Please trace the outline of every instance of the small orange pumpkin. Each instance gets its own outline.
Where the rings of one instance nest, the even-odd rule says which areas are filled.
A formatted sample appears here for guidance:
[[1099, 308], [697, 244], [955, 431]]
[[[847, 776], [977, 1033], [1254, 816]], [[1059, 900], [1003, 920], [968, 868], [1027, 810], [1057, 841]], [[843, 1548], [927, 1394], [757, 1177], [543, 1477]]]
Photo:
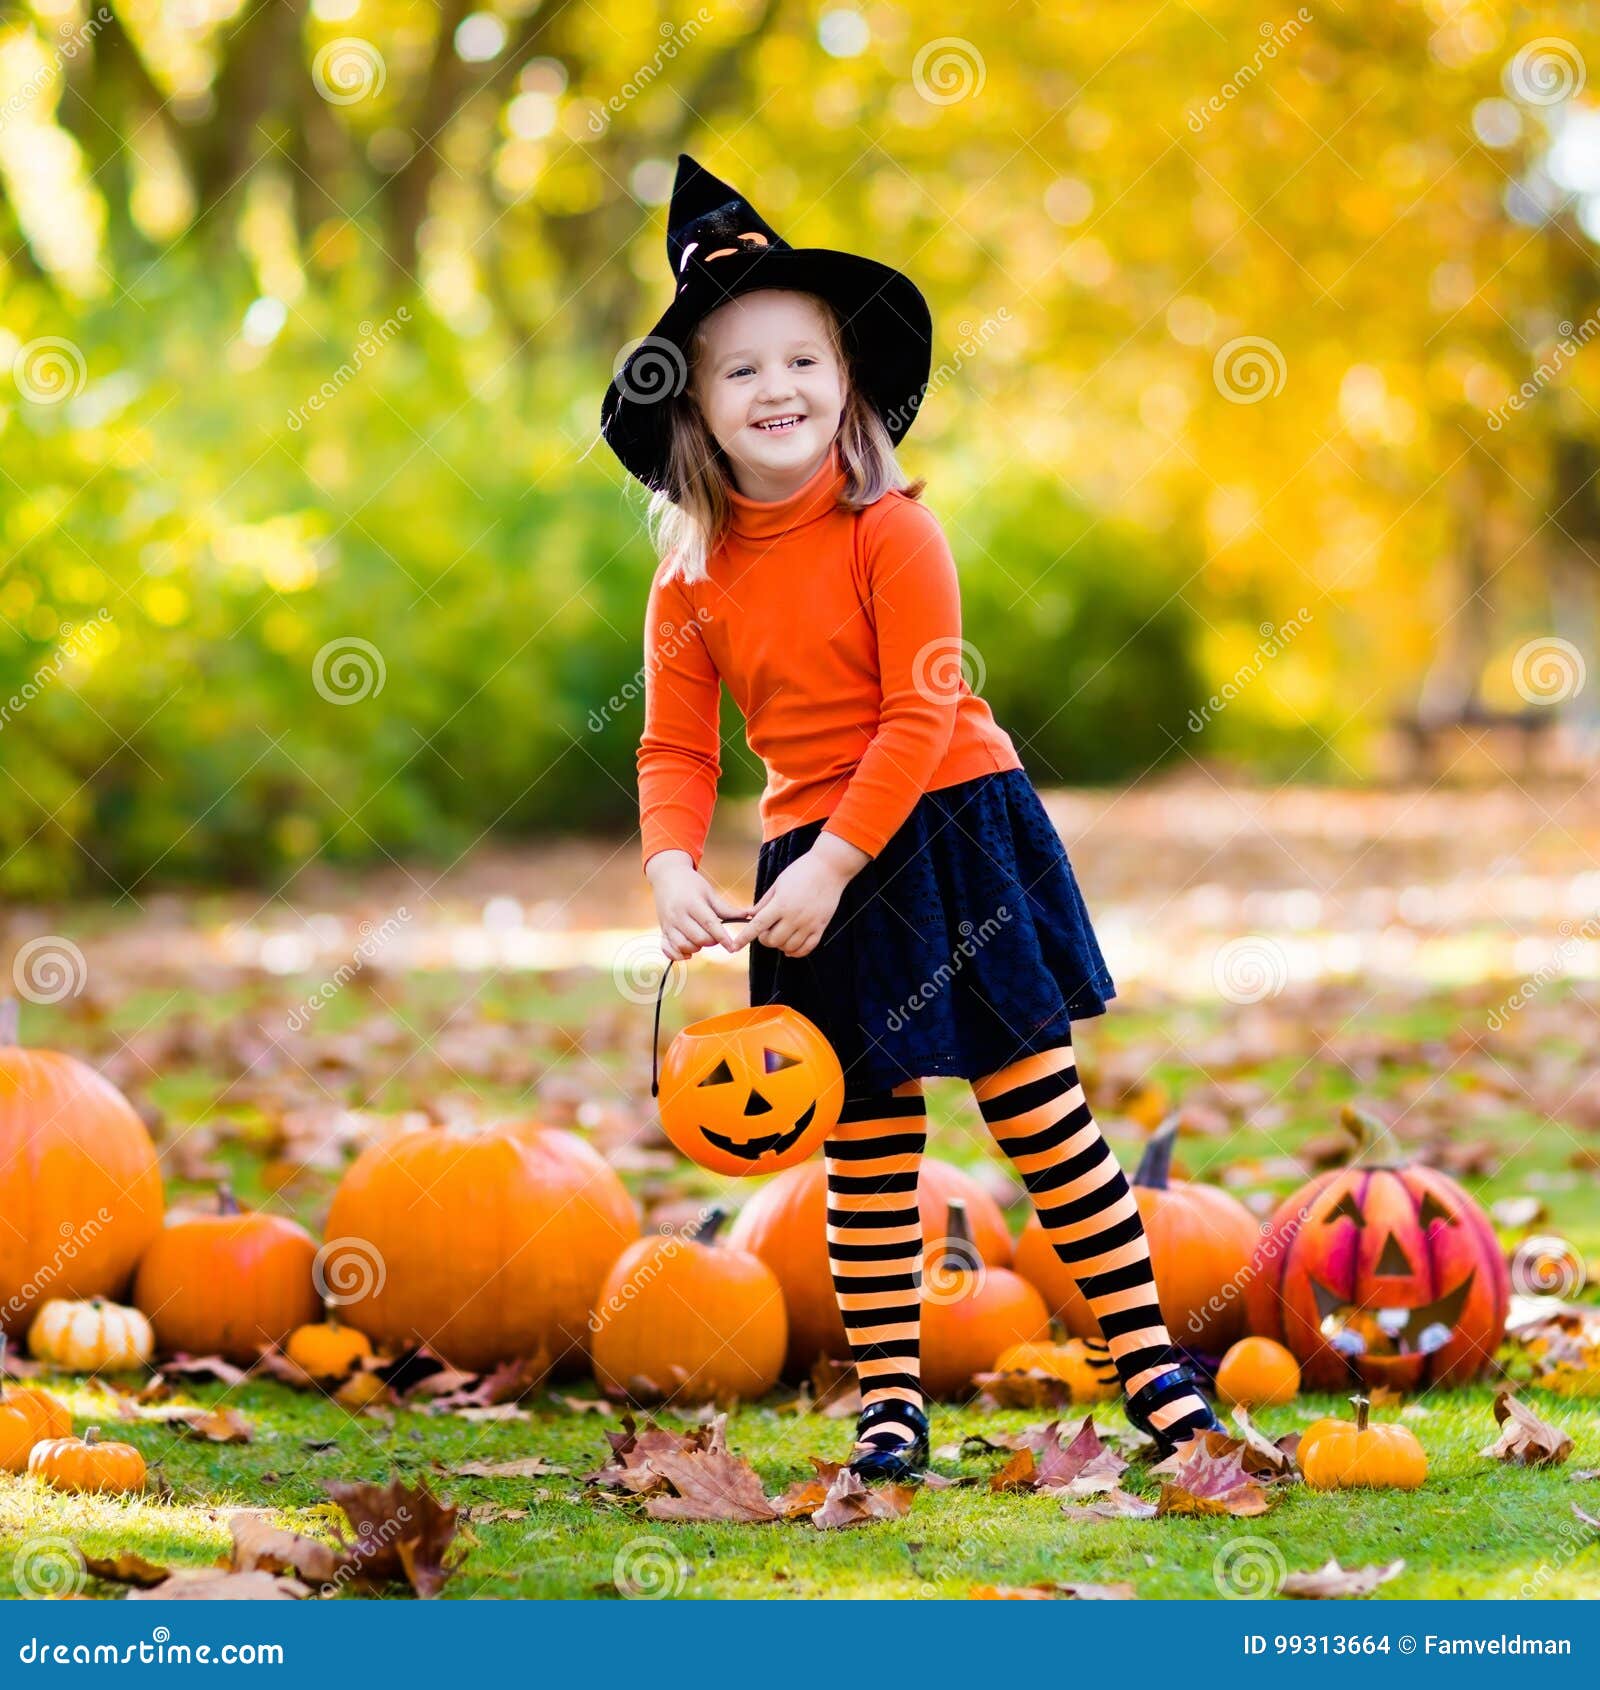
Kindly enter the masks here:
[[1039, 1292], [1018, 1274], [1004, 1268], [986, 1266], [978, 1252], [964, 1201], [956, 1197], [948, 1204], [945, 1240], [929, 1252], [923, 1276], [921, 1318], [921, 1384], [930, 1397], [953, 1397], [968, 1393], [974, 1373], [993, 1371], [997, 1358], [1009, 1348], [1049, 1338], [1050, 1315]]
[[1012, 1346], [996, 1359], [993, 1369], [998, 1372], [1026, 1372], [1041, 1373], [1068, 1385], [1073, 1403], [1085, 1404], [1112, 1400], [1122, 1393], [1119, 1377], [1107, 1343], [1102, 1339], [1070, 1338], [1061, 1343], [1025, 1343]]
[[355, 1328], [340, 1324], [330, 1311], [323, 1322], [298, 1326], [290, 1335], [285, 1346], [285, 1354], [308, 1374], [317, 1379], [341, 1379], [373, 1352], [370, 1340]]
[[1223, 1358], [1216, 1375], [1217, 1394], [1224, 1402], [1249, 1408], [1287, 1403], [1298, 1394], [1301, 1382], [1300, 1367], [1292, 1353], [1272, 1339], [1250, 1336], [1234, 1344]]
[[127, 1493], [143, 1488], [147, 1467], [140, 1451], [128, 1443], [99, 1441], [99, 1427], [90, 1425], [82, 1438], [68, 1437], [38, 1442], [27, 1460], [27, 1472], [64, 1491]]
[[757, 1005], [692, 1023], [674, 1036], [653, 1086], [663, 1132], [684, 1156], [717, 1173], [746, 1177], [774, 1173], [805, 1161], [837, 1125], [844, 1098], [843, 1073], [833, 1048], [813, 1022], [785, 1004]]
[[242, 1365], [254, 1361], [263, 1345], [281, 1343], [296, 1326], [316, 1320], [320, 1306], [313, 1275], [318, 1248], [302, 1227], [285, 1217], [241, 1210], [227, 1184], [218, 1187], [216, 1213], [171, 1221], [141, 1261], [135, 1283], [135, 1302], [150, 1318], [159, 1347], [166, 1352], [215, 1353]]
[[1418, 1439], [1409, 1429], [1395, 1424], [1369, 1423], [1369, 1400], [1365, 1395], [1353, 1397], [1357, 1413], [1355, 1423], [1335, 1421], [1318, 1432], [1307, 1451], [1303, 1435], [1298, 1456], [1304, 1482], [1312, 1489], [1350, 1488], [1355, 1487], [1414, 1489], [1422, 1484], [1427, 1474], [1427, 1457]]
[[44, 1390], [9, 1383], [5, 1374], [6, 1338], [0, 1332], [0, 1470], [24, 1473], [33, 1444], [41, 1440], [71, 1435], [71, 1416], [65, 1406]]
[[777, 1384], [787, 1345], [787, 1323], [782, 1290], [771, 1270], [753, 1254], [714, 1243], [728, 1211], [715, 1205], [701, 1224], [678, 1236], [644, 1238], [622, 1251], [601, 1289], [594, 1310], [592, 1352], [596, 1378], [604, 1389], [627, 1393], [635, 1380], [647, 1380], [669, 1392], [680, 1367], [687, 1376], [677, 1391], [687, 1401], [761, 1397]]

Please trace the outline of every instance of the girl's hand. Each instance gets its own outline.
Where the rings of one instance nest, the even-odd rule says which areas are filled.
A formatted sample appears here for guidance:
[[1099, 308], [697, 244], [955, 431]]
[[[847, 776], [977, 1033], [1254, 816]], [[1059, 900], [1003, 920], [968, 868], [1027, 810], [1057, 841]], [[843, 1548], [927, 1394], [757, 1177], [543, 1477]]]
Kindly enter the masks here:
[[[813, 846], [781, 872], [755, 906], [755, 917], [740, 932], [738, 943], [743, 946], [756, 938], [790, 956], [806, 956], [816, 947], [833, 916], [851, 874]], [[845, 846], [864, 862], [869, 859], [853, 847]]]
[[[723, 920], [746, 920], [754, 913], [749, 906], [741, 906], [724, 897], [697, 870], [686, 852], [658, 853], [649, 866], [663, 953], [672, 960], [686, 961], [700, 949], [717, 942], [731, 952], [739, 948], [722, 924]], [[682, 860], [670, 862], [665, 860], [668, 856]]]

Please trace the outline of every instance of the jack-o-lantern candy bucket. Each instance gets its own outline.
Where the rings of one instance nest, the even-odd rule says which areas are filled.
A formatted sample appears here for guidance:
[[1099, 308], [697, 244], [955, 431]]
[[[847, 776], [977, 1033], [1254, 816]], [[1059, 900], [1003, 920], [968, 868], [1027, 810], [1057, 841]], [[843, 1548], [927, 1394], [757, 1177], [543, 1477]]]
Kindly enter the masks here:
[[658, 990], [652, 1057], [652, 1088], [664, 1133], [682, 1154], [712, 1171], [739, 1177], [773, 1174], [805, 1161], [837, 1124], [844, 1097], [843, 1070], [831, 1045], [811, 1020], [784, 1004], [754, 1006], [688, 1024], [673, 1038], [657, 1073], [661, 998], [672, 964], [670, 960]]

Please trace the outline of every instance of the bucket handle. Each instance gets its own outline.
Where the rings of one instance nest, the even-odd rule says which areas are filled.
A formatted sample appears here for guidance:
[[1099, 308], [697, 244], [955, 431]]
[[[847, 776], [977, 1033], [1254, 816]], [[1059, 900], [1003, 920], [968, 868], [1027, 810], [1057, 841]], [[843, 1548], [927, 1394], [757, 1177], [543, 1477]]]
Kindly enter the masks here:
[[[659, 1065], [659, 1030], [662, 999], [671, 969], [679, 959], [669, 958], [659, 984], [655, 1008], [652, 1044], [652, 1073], [651, 1096], [657, 1097], [659, 1089], [658, 1071]], [[753, 918], [729, 917], [723, 919], [731, 921], [741, 921]]]

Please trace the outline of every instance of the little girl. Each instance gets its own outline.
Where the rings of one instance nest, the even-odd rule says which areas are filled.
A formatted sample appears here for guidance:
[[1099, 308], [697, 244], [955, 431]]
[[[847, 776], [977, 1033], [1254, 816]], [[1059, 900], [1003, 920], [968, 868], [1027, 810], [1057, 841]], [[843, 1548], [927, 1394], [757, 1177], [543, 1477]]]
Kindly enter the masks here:
[[[928, 384], [932, 328], [923, 296], [903, 274], [854, 254], [789, 247], [738, 193], [682, 155], [669, 213], [668, 251], [677, 289], [673, 304], [623, 365], [602, 406], [602, 433], [628, 469], [652, 490], [651, 519], [662, 560], [651, 589], [645, 631], [646, 716], [638, 756], [642, 849], [667, 956], [684, 960], [706, 945], [750, 946], [750, 1002], [790, 1004], [822, 1028], [845, 1068], [846, 1104], [825, 1147], [829, 1260], [861, 1387], [862, 1407], [851, 1465], [863, 1478], [902, 1477], [926, 1468], [929, 1426], [919, 1380], [922, 1235], [916, 1192], [925, 1139], [924, 1076], [959, 1075], [971, 1083], [983, 1120], [1022, 1178], [1048, 1236], [1096, 1315], [1122, 1381], [1129, 1419], [1153, 1435], [1160, 1455], [1219, 1422], [1162, 1323], [1145, 1234], [1133, 1193], [1091, 1114], [1074, 1063], [1069, 1021], [1102, 1013], [1115, 992], [1063, 846], [1008, 736], [964, 678], [958, 581], [944, 533], [893, 456]], [[698, 873], [720, 776], [719, 702], [725, 681], [745, 717], [748, 743], [767, 768], [754, 906], [738, 907]]]

